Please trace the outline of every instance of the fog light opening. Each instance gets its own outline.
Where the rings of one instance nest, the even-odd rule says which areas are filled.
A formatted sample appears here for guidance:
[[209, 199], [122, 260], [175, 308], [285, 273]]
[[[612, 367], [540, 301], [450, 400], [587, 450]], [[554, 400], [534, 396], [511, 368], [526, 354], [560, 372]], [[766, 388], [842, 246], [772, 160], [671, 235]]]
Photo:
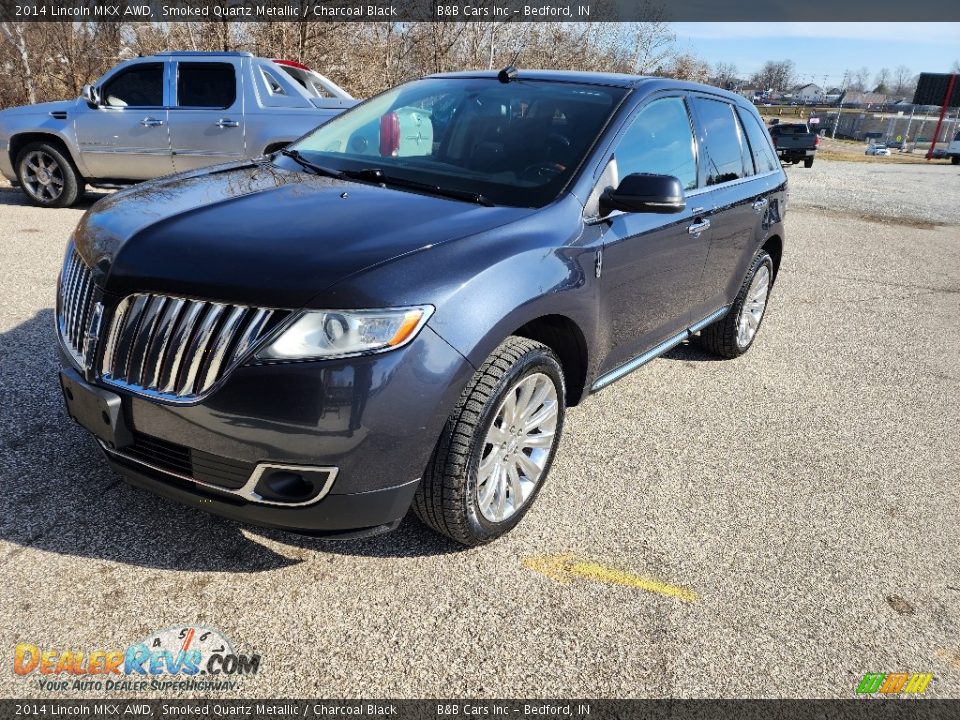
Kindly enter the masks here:
[[277, 502], [302, 502], [314, 496], [320, 489], [312, 480], [299, 473], [287, 470], [275, 470], [267, 473], [261, 478], [256, 488], [256, 493], [266, 500]]

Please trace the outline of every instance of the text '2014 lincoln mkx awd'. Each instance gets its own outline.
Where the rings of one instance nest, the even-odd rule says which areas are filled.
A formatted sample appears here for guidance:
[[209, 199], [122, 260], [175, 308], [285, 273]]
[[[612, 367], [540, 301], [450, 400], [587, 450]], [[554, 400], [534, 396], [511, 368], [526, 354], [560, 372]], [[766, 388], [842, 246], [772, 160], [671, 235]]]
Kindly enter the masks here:
[[756, 109], [736, 94], [692, 83], [624, 75], [508, 70], [437, 75], [401, 85], [350, 109], [277, 154], [150, 181], [99, 200], [83, 217], [68, 245], [56, 302], [63, 391], [70, 415], [95, 436], [110, 463], [134, 485], [240, 521], [322, 535], [369, 535], [396, 527], [411, 507], [425, 524], [461, 543], [474, 546], [501, 536], [519, 522], [543, 487], [560, 440], [566, 409], [690, 337], [721, 357], [738, 357], [754, 343], [783, 254], [786, 178]]

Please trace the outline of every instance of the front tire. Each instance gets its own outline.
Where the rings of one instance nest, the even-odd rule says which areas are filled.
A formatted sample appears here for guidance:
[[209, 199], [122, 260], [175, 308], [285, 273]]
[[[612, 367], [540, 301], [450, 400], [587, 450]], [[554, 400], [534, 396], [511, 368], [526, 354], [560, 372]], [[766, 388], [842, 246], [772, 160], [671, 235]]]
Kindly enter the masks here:
[[728, 313], [722, 318], [701, 331], [699, 341], [702, 347], [711, 353], [727, 358], [736, 358], [745, 353], [753, 344], [763, 319], [773, 279], [773, 263], [769, 254], [761, 250], [750, 266], [737, 297]]
[[960, 165], [960, 155], [955, 155], [951, 156], [951, 163], [954, 165]]
[[71, 206], [76, 201], [83, 189], [83, 180], [70, 159], [56, 145], [46, 142], [34, 142], [24, 147], [17, 156], [16, 165], [17, 177], [21, 188], [32, 204], [42, 207], [55, 208]]
[[565, 387], [563, 370], [556, 356], [546, 345], [512, 335], [496, 349], [474, 375], [446, 424], [416, 493], [413, 505], [414, 512], [424, 524], [464, 545], [475, 546], [489, 542], [503, 535], [516, 526], [532, 505], [549, 472], [561, 436], [565, 410]]

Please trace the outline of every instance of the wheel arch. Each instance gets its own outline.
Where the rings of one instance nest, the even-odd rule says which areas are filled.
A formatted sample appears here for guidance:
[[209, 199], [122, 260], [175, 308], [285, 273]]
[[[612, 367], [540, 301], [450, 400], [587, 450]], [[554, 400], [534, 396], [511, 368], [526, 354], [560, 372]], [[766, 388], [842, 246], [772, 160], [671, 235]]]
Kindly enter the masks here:
[[74, 169], [82, 179], [83, 174], [67, 142], [59, 135], [55, 133], [39, 131], [24, 131], [12, 135], [8, 142], [8, 154], [11, 166], [16, 174], [17, 170], [16, 163], [20, 152], [28, 145], [35, 142], [47, 142], [56, 146], [73, 165]]
[[563, 369], [566, 382], [566, 402], [568, 406], [575, 406], [581, 401], [585, 390], [588, 362], [587, 343], [583, 332], [577, 323], [568, 316], [556, 314], [540, 316], [527, 322], [516, 329], [511, 334], [539, 342], [549, 347], [557, 356]]
[[764, 243], [761, 249], [770, 255], [773, 263], [773, 276], [775, 280], [778, 275], [779, 269], [781, 262], [783, 250], [783, 243], [782, 238], [778, 235], [771, 235]]

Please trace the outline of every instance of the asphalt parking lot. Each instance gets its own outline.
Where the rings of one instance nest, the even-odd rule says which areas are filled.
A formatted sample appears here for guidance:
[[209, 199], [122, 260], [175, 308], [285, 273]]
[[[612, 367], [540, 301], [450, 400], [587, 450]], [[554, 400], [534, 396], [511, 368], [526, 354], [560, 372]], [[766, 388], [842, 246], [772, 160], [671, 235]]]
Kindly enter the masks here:
[[931, 672], [930, 697], [960, 697], [960, 493], [958, 482], [960, 399], [960, 171], [954, 167], [817, 161], [812, 169], [792, 166], [787, 251], [761, 335], [751, 352], [737, 361], [718, 361], [684, 345], [571, 410], [555, 468], [535, 508], [512, 534], [491, 546], [464, 551], [433, 535], [411, 517], [393, 534], [365, 540], [332, 542], [246, 527], [175, 505], [128, 486], [112, 474], [86, 434], [67, 420], [57, 386], [52, 307], [65, 240], [83, 209], [43, 210], [26, 206], [18, 191], [0, 187], [0, 433], [0, 649], [8, 660], [0, 669], [0, 694], [5, 697], [63, 697], [11, 672], [15, 644], [74, 649], [124, 647], [159, 628], [196, 623], [219, 627], [238, 647], [262, 654], [261, 672], [224, 696], [441, 697], [851, 697], [863, 672]]

